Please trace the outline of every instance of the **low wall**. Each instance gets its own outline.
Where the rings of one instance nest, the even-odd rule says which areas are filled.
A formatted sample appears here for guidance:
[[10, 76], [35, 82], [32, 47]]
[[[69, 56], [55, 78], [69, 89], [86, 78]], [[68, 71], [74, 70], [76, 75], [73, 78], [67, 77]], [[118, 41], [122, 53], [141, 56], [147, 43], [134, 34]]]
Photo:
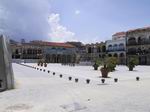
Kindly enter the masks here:
[[37, 63], [38, 61], [38, 59], [13, 59], [12, 62], [15, 63]]

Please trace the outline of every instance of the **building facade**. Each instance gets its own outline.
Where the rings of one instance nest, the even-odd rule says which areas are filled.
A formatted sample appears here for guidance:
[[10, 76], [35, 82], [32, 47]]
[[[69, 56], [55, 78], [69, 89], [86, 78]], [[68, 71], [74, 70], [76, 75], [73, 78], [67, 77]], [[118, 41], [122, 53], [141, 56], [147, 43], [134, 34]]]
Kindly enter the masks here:
[[59, 43], [49, 42], [37, 41], [33, 41], [28, 43], [22, 42], [23, 43], [18, 43], [14, 41], [12, 41], [12, 58], [17, 59], [42, 59], [44, 58], [47, 62], [54, 63], [70, 63], [89, 62], [93, 62], [97, 59], [103, 59], [106, 57], [116, 57], [118, 60], [119, 64], [123, 65], [127, 64], [129, 58], [134, 55], [138, 56], [140, 66], [141, 65], [150, 65], [150, 27], [145, 27], [147, 28], [141, 28], [133, 30], [130, 30], [126, 32], [119, 32], [113, 35], [112, 36], [112, 40], [108, 40], [105, 42], [96, 43], [88, 44], [85, 45], [80, 42], [75, 42]]
[[88, 44], [84, 45], [86, 46], [86, 54], [84, 58], [85, 58], [85, 61], [91, 61], [92, 62], [96, 59], [104, 59], [106, 56], [106, 44], [103, 42], [99, 43], [93, 44]]
[[127, 36], [126, 40], [127, 44], [127, 55], [128, 59], [132, 56], [136, 55], [137, 56], [138, 56], [140, 66], [141, 65], [150, 65], [150, 27], [144, 27], [146, 28], [141, 28], [133, 30], [131, 30], [127, 31]]
[[76, 63], [85, 62], [86, 60], [87, 51], [86, 53], [86, 47], [83, 43], [79, 42], [66, 42], [76, 47]]
[[112, 40], [110, 40], [106, 41], [106, 46], [107, 56], [110, 57], [116, 57], [118, 60], [118, 64], [122, 64], [122, 65], [126, 64], [126, 33], [124, 32], [120, 32], [118, 33], [117, 33], [112, 36]]
[[15, 59], [44, 59], [46, 62], [51, 63], [75, 63], [76, 59], [75, 49], [76, 49], [75, 47], [69, 44], [65, 43], [58, 43], [50, 42], [36, 41], [32, 41], [28, 43], [17, 44], [13, 44], [11, 45], [12, 51], [12, 58]]

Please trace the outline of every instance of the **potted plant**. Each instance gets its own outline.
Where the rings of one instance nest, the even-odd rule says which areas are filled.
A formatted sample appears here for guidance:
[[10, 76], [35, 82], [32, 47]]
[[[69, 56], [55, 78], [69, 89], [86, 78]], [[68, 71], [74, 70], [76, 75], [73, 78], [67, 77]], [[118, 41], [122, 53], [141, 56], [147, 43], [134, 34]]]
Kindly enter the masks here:
[[44, 67], [47, 67], [47, 63], [44, 63]]
[[43, 62], [41, 62], [41, 66], [43, 66]]
[[86, 82], [88, 85], [90, 83], [90, 79], [87, 79]]
[[67, 78], [71, 81], [72, 79], [72, 77]]
[[136, 80], [139, 81], [141, 79], [138, 77], [136, 77]]
[[75, 82], [77, 83], [78, 82], [78, 78], [75, 78]]
[[94, 70], [98, 70], [99, 65], [96, 63], [94, 63], [93, 68], [94, 66]]
[[38, 61], [37, 65], [39, 66], [40, 64]]
[[106, 65], [105, 63], [104, 65], [100, 70], [103, 78], [108, 78], [109, 69]]
[[101, 79], [102, 83], [105, 83], [105, 79]]
[[94, 66], [93, 64], [94, 70], [98, 70], [98, 68], [101, 62], [99, 59], [95, 59]]
[[132, 70], [136, 67], [134, 66], [137, 66], [139, 62], [138, 63], [138, 58], [134, 56], [135, 57], [130, 57], [128, 61], [128, 64], [127, 65], [129, 69], [129, 71], [134, 71]]
[[118, 82], [118, 78], [116, 78], [115, 77], [114, 82]]

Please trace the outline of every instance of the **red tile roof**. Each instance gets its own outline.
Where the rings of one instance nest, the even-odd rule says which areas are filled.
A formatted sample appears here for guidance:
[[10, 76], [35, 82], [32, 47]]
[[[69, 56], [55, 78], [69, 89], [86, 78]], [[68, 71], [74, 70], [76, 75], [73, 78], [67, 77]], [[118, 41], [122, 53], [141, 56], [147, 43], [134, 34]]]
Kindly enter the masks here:
[[133, 29], [127, 31], [128, 33], [131, 32], [144, 30], [150, 29], [150, 25], [149, 27], [145, 27], [141, 28]]
[[119, 36], [126, 35], [126, 32], [118, 32], [113, 35], [114, 36]]
[[46, 46], [50, 46], [59, 47], [69, 48], [73, 48], [76, 47], [72, 45], [67, 43], [62, 43], [56, 42], [52, 42], [38, 41], [33, 41], [30, 43], [35, 44]]

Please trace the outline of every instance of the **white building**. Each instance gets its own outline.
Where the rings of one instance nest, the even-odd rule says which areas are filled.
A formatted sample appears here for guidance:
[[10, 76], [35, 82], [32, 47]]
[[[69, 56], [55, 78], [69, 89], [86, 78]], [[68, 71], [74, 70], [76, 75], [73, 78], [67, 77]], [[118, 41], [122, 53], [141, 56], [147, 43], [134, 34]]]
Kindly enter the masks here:
[[118, 58], [119, 64], [126, 64], [126, 33], [124, 32], [119, 32], [117, 33], [112, 36], [112, 40], [110, 40], [106, 41], [106, 49], [108, 57], [114, 57]]

